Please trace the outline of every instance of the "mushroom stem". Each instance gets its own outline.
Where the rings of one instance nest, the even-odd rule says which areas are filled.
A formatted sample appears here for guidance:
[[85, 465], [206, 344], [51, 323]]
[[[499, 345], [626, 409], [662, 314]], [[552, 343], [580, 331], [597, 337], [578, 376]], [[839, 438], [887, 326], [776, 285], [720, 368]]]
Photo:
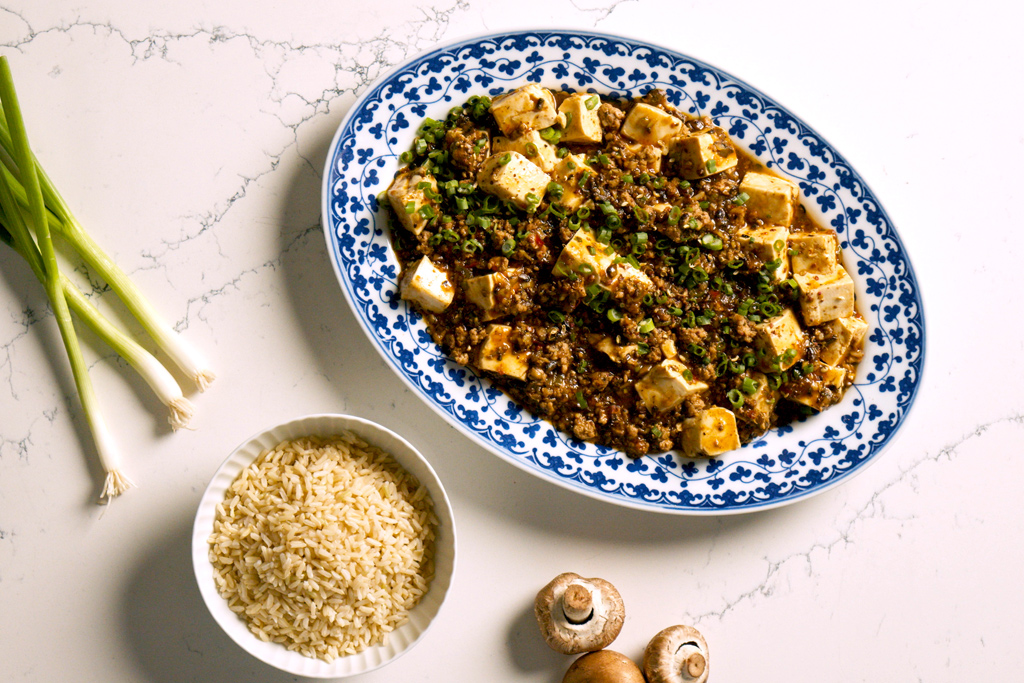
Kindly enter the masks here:
[[699, 651], [695, 651], [687, 657], [684, 663], [686, 672], [690, 677], [695, 679], [701, 676], [704, 672], [706, 668], [706, 659]]
[[565, 590], [562, 600], [562, 610], [568, 621], [574, 624], [580, 624], [585, 622], [593, 616], [593, 600], [591, 592], [585, 586], [578, 584], [571, 584]]

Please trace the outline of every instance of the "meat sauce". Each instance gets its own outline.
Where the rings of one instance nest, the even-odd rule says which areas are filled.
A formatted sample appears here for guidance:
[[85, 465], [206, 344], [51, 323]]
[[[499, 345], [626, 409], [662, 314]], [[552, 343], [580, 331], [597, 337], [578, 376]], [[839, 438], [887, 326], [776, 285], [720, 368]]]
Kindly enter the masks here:
[[[382, 203], [392, 208], [391, 239], [403, 268], [402, 295], [420, 310], [434, 340], [451, 359], [491, 378], [519, 404], [578, 439], [618, 448], [633, 457], [675, 449], [691, 456], [713, 456], [750, 441], [771, 428], [836, 404], [853, 381], [866, 325], [854, 307], [853, 284], [844, 270], [835, 233], [816, 222], [799, 201], [796, 188], [740, 149], [710, 119], [684, 116], [656, 89], [630, 102], [590, 94], [552, 93], [532, 84], [499, 98], [473, 97], [441, 121], [425, 120]], [[445, 286], [431, 288], [427, 270]]]

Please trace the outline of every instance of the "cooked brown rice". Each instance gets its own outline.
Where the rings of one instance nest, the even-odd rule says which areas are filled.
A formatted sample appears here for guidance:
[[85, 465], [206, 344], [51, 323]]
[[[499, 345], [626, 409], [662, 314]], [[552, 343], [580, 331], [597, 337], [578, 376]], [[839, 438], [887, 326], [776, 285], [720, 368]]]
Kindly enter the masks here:
[[427, 490], [386, 453], [349, 432], [329, 439], [303, 438], [285, 442], [265, 452], [239, 474], [218, 506], [209, 548], [219, 592], [259, 639], [280, 643], [305, 655], [329, 661], [383, 642], [387, 634], [406, 621], [408, 613], [424, 595], [433, 576], [433, 559], [436, 519]]

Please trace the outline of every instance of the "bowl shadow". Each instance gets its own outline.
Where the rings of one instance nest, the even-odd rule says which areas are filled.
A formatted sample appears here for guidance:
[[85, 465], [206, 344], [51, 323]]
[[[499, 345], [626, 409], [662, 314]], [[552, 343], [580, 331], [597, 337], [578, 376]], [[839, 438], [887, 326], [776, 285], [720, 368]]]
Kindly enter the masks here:
[[247, 654], [222, 631], [207, 610], [197, 587], [191, 560], [192, 519], [179, 518], [161, 534], [153, 535], [141, 562], [135, 567], [123, 596], [123, 628], [137, 662], [149, 680], [159, 683], [240, 681], [255, 680], [271, 683], [300, 680], [294, 676], [275, 670]]

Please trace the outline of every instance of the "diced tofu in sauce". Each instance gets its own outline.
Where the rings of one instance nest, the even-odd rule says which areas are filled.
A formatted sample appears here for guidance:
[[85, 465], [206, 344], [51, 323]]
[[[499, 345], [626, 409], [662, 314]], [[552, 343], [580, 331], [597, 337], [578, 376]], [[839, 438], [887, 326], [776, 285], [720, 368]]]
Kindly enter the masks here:
[[669, 141], [666, 161], [675, 174], [687, 180], [695, 180], [717, 174], [736, 166], [738, 162], [738, 156], [733, 146], [727, 142], [727, 138], [719, 128], [691, 135], [674, 137]]
[[525, 381], [529, 368], [529, 353], [525, 351], [516, 351], [513, 346], [513, 328], [507, 325], [492, 324], [487, 327], [485, 339], [478, 352], [478, 365], [481, 369]]
[[834, 274], [827, 276], [808, 274], [795, 274], [794, 278], [800, 287], [800, 302], [804, 321], [807, 326], [814, 326], [833, 320], [850, 316], [854, 313], [855, 289], [853, 280], [845, 269], [839, 265]]
[[745, 204], [749, 216], [762, 219], [766, 222], [787, 227], [792, 224], [794, 212], [794, 204], [798, 195], [797, 187], [788, 181], [772, 175], [748, 171], [739, 185], [740, 192], [748, 194], [748, 198]]
[[577, 93], [565, 99], [558, 109], [563, 128], [561, 140], [565, 142], [592, 143], [600, 143], [603, 137], [603, 133], [598, 114], [599, 96], [582, 93]]
[[554, 96], [550, 91], [537, 84], [528, 84], [494, 99], [489, 108], [504, 136], [513, 138], [533, 130], [540, 130], [550, 127], [556, 122], [558, 115]]
[[509, 201], [521, 209], [536, 208], [543, 198], [550, 179], [546, 173], [520, 153], [512, 151], [492, 155], [485, 161], [478, 174], [477, 181], [482, 189], [504, 201]]
[[772, 274], [772, 280], [777, 283], [789, 278], [790, 268], [790, 261], [787, 249], [787, 243], [790, 234], [787, 227], [776, 225], [770, 225], [759, 228], [745, 228], [738, 231], [739, 246], [744, 252], [747, 259], [765, 264], [778, 260], [780, 264]]
[[436, 215], [436, 203], [425, 194], [428, 189], [433, 193], [437, 193], [437, 183], [433, 176], [411, 172], [397, 175], [386, 193], [392, 208], [400, 223], [408, 230], [418, 235], [430, 221], [429, 216]]
[[705, 456], [712, 457], [739, 448], [740, 442], [734, 413], [727, 409], [716, 406], [703, 411], [695, 417], [683, 421], [682, 452], [691, 457]]
[[788, 308], [779, 315], [756, 326], [757, 333], [756, 342], [759, 349], [762, 353], [760, 366], [766, 371], [786, 370], [803, 357], [806, 346], [806, 337], [792, 309]]
[[545, 172], [550, 173], [554, 168], [558, 160], [555, 147], [543, 139], [537, 131], [532, 131], [513, 139], [500, 136], [495, 137], [492, 144], [494, 153], [515, 152], [521, 154]]
[[419, 304], [422, 308], [435, 313], [439, 313], [445, 310], [451, 303], [454, 297], [454, 288], [447, 273], [433, 264], [428, 257], [423, 257], [414, 265], [407, 270], [400, 284], [400, 294], [402, 299]]
[[582, 154], [570, 154], [556, 164], [552, 173], [552, 179], [562, 187], [562, 196], [556, 201], [568, 211], [575, 211], [583, 204], [584, 198], [581, 188], [585, 183], [585, 179], [594, 173], [593, 169], [588, 165], [586, 156]]
[[831, 339], [819, 354], [819, 359], [829, 365], [836, 366], [845, 359], [850, 350], [857, 347], [863, 339], [868, 329], [868, 324], [861, 319], [853, 316], [849, 316], [834, 320], [827, 324], [826, 329], [831, 335]]
[[662, 146], [683, 130], [683, 121], [661, 109], [645, 103], [638, 103], [631, 109], [621, 127], [622, 134], [637, 142], [644, 144]]
[[554, 267], [553, 273], [559, 277], [585, 276], [596, 273], [599, 279], [606, 279], [608, 269], [614, 262], [616, 254], [605, 245], [599, 242], [593, 232], [588, 228], [579, 228], [563, 249]]
[[634, 385], [644, 404], [649, 410], [666, 411], [678, 406], [687, 396], [708, 389], [708, 385], [693, 378], [692, 374], [684, 364], [674, 359], [661, 361]]
[[785, 397], [815, 410], [820, 411], [838, 401], [841, 395], [846, 373], [845, 369], [831, 366], [819, 361], [813, 361], [811, 372], [801, 381], [787, 387]]
[[835, 234], [825, 233], [793, 233], [789, 238], [789, 247], [792, 252], [790, 258], [794, 274], [810, 274], [826, 276], [830, 276], [835, 273], [838, 266], [838, 242]]

